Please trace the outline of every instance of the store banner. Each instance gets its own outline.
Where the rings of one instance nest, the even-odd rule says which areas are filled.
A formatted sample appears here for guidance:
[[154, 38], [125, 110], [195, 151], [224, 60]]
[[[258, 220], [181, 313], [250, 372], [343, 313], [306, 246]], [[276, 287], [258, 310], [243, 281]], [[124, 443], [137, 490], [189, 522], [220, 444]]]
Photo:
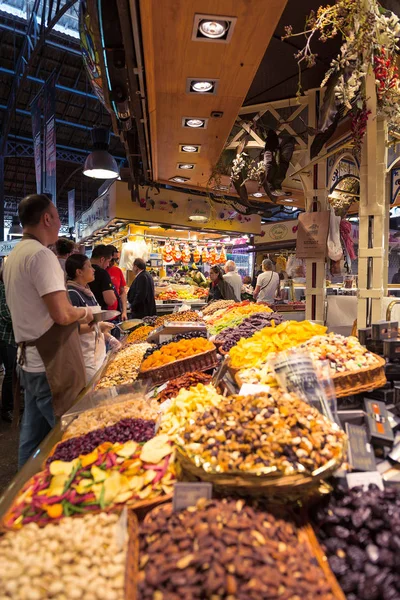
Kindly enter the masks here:
[[34, 158], [36, 181], [36, 188], [38, 194], [42, 193], [42, 186], [43, 182], [42, 171], [42, 161], [41, 138], [41, 123], [42, 101], [42, 97], [38, 96], [32, 104], [31, 108], [32, 130], [34, 154]]
[[75, 189], [73, 189], [68, 192], [68, 227], [72, 229], [75, 225]]
[[327, 241], [329, 229], [330, 217], [330, 211], [323, 211], [319, 212], [308, 212], [299, 215], [296, 248], [296, 254], [297, 258], [308, 259], [322, 259], [326, 257], [327, 253]]
[[44, 192], [48, 194], [54, 203], [56, 202], [56, 132], [55, 111], [56, 107], [55, 84], [55, 73], [47, 81], [45, 85], [44, 96], [44, 117], [45, 123], [44, 140], [45, 144], [44, 161], [45, 183], [44, 188]]

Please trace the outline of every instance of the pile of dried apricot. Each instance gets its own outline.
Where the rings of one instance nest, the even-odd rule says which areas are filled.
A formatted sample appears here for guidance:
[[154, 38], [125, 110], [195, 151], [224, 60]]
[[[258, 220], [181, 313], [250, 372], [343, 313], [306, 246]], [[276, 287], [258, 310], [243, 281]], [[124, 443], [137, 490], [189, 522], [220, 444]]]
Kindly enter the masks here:
[[203, 337], [195, 337], [197, 338], [183, 339], [177, 342], [172, 342], [164, 346], [157, 350], [144, 360], [141, 366], [141, 371], [145, 371], [154, 368], [160, 367], [184, 358], [212, 350], [215, 348], [212, 342], [209, 341]]

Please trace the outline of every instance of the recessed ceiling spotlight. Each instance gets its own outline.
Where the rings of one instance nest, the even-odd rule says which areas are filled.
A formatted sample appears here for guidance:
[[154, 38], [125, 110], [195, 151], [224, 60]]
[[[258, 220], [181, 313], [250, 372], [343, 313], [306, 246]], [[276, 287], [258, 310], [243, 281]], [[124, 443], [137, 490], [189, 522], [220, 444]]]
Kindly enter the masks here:
[[157, 225], [151, 225], [147, 228], [150, 229], [159, 229], [159, 226]]
[[192, 117], [183, 117], [182, 122], [182, 126], [185, 127], [200, 129], [205, 129], [207, 126], [208, 119], [204, 118]]
[[267, 194], [260, 192], [255, 192], [257, 193], [253, 193], [252, 196], [256, 198], [259, 198], [264, 196]]
[[282, 200], [285, 202], [293, 203], [294, 201], [294, 199], [290, 198], [286, 198]]
[[215, 95], [217, 91], [218, 85], [218, 79], [212, 79], [192, 78], [188, 77], [186, 84], [186, 93], [193, 93], [211, 95]]
[[227, 191], [229, 190], [229, 186], [221, 185], [218, 186], [217, 185], [215, 189], [219, 191]]
[[181, 152], [190, 153], [199, 153], [200, 151], [200, 145], [190, 145], [180, 144], [179, 148]]
[[184, 183], [189, 180], [189, 178], [177, 176], [171, 178], [168, 180], [174, 182], [179, 183]]
[[195, 168], [195, 164], [193, 163], [177, 163], [177, 168], [179, 169], [192, 170]]
[[195, 14], [192, 36], [192, 41], [198, 41], [228, 43], [231, 39], [236, 21], [236, 17], [230, 17], [217, 15]]

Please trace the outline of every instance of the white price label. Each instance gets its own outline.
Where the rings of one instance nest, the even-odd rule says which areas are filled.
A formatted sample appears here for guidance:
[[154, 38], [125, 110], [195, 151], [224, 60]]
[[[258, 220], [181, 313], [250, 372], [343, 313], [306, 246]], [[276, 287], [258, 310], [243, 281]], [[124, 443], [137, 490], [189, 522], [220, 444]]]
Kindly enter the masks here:
[[173, 336], [170, 334], [160, 334], [159, 337], [159, 343], [168, 342], [172, 339]]
[[270, 386], [263, 384], [254, 384], [244, 383], [241, 387], [239, 393], [239, 395], [243, 396], [252, 395], [264, 392], [269, 392], [270, 388]]
[[384, 486], [381, 474], [377, 471], [369, 471], [367, 472], [347, 473], [346, 477], [349, 488], [351, 488], [359, 486], [363, 486], [364, 489], [368, 489], [369, 484], [374, 484], [378, 486], [382, 490], [384, 490]]
[[198, 500], [202, 498], [209, 500], [212, 496], [212, 484], [205, 482], [196, 482], [191, 483], [185, 482], [177, 482], [174, 487], [173, 506], [173, 510], [174, 512], [185, 509], [190, 506], [195, 506]]

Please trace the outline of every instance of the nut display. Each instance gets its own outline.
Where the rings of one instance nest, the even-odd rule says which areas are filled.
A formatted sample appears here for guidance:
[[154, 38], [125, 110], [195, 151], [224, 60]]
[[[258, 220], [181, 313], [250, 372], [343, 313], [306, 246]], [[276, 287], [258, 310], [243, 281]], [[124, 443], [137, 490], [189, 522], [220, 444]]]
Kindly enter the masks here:
[[267, 327], [255, 333], [252, 337], [240, 340], [238, 344], [232, 348], [229, 352], [232, 367], [238, 369], [243, 368], [256, 367], [265, 362], [266, 355], [272, 352], [278, 352], [301, 344], [316, 335], [323, 335], [328, 328], [306, 321], [299, 322], [295, 321], [285, 321], [275, 328]]
[[313, 513], [316, 533], [327, 555], [331, 569], [335, 574], [348, 600], [398, 600], [400, 596], [400, 492], [393, 488], [387, 488], [383, 491], [373, 484], [365, 491], [360, 486], [347, 490], [339, 485], [331, 495], [328, 502]]
[[268, 326], [278, 326], [282, 321], [282, 316], [274, 312], [261, 312], [259, 313], [255, 313], [250, 316], [245, 318], [241, 323], [234, 327], [225, 328], [222, 332], [217, 335], [216, 342], [222, 343], [222, 348], [226, 353], [243, 338], [250, 338], [255, 332]]
[[47, 459], [47, 464], [55, 460], [70, 461], [81, 455], [89, 454], [104, 442], [109, 442], [114, 443], [118, 442], [123, 443], [132, 440], [136, 442], [145, 442], [155, 436], [155, 421], [139, 419], [122, 419], [115, 424], [107, 427], [91, 431], [84, 435], [70, 438], [57, 444], [56, 448], [52, 455]]
[[361, 345], [357, 338], [352, 336], [348, 337], [332, 333], [328, 335], [322, 336], [317, 336], [304, 343], [301, 347], [307, 350], [310, 354], [314, 361], [328, 360], [331, 374], [346, 372], [374, 366], [377, 362], [376, 356]]
[[185, 425], [177, 440], [183, 451], [196, 465], [208, 472], [223, 473], [235, 472], [250, 473], [259, 475], [276, 474], [288, 475], [296, 473], [310, 473], [332, 461], [339, 464], [343, 461], [345, 435], [339, 427], [294, 394], [283, 392], [280, 388], [270, 392], [246, 397], [236, 396], [224, 399], [215, 406], [196, 416]]
[[192, 419], [195, 413], [201, 413], [206, 410], [219, 404], [223, 398], [211, 384], [205, 386], [200, 383], [195, 386], [190, 388], [189, 390], [181, 389], [178, 395], [172, 400], [170, 405], [161, 417], [160, 431], [172, 437], [182, 430], [189, 419]]
[[219, 300], [212, 302], [205, 307], [202, 311], [203, 315], [206, 316], [210, 315], [223, 308], [226, 308], [235, 304], [236, 304], [234, 300]]
[[172, 443], [166, 435], [157, 435], [143, 445], [131, 441], [113, 444], [105, 442], [89, 454], [81, 455], [70, 462], [54, 460], [42, 471], [33, 476], [18, 495], [5, 520], [6, 528], [18, 528], [31, 522], [44, 525], [53, 520], [68, 517], [74, 514], [107, 509], [126, 502], [133, 503], [171, 493], [173, 483], [175, 479], [174, 450]]
[[143, 357], [145, 353], [151, 346], [149, 343], [138, 343], [124, 347], [117, 353], [112, 361], [108, 366], [103, 376], [100, 380], [95, 389], [101, 389], [126, 384], [132, 383], [136, 380]]
[[118, 402], [101, 405], [96, 408], [80, 413], [76, 419], [68, 426], [63, 436], [63, 440], [73, 437], [84, 435], [90, 431], [105, 427], [109, 427], [124, 418], [128, 419], [141, 418], [148, 420], [156, 420], [158, 416], [158, 406], [157, 402], [148, 400], [143, 397], [134, 397], [127, 394], [118, 396]]
[[167, 385], [162, 391], [157, 398], [159, 402], [163, 402], [168, 399], [176, 397], [181, 389], [188, 389], [200, 383], [205, 385], [211, 382], [212, 376], [205, 373], [199, 372], [189, 372], [177, 378], [170, 380]]
[[127, 533], [121, 530], [117, 515], [102, 513], [95, 515], [85, 515], [79, 519], [68, 519], [56, 524], [50, 524], [42, 528], [33, 523], [16, 532], [7, 532], [0, 540], [0, 598], [5, 599], [10, 598], [14, 600], [64, 600], [68, 599], [95, 600], [122, 600], [126, 597], [124, 592], [127, 546]]
[[198, 505], [179, 512], [171, 513], [165, 508], [157, 509], [140, 528], [138, 600], [211, 599], [264, 600], [281, 598], [287, 600], [333, 600], [333, 595], [322, 571], [305, 542], [299, 541], [298, 531], [292, 523], [244, 505], [244, 501], [199, 501]]
[[162, 325], [166, 322], [203, 322], [203, 319], [199, 313], [195, 311], [190, 310], [186, 311], [183, 311], [165, 315], [156, 318], [155, 326], [158, 327]]
[[127, 339], [127, 344], [143, 342], [147, 340], [147, 338], [154, 329], [154, 327], [144, 325], [146, 326], [143, 326], [139, 327], [130, 333]]
[[186, 339], [182, 339], [177, 342], [171, 342], [161, 347], [144, 360], [141, 366], [141, 372], [168, 364], [184, 358], [186, 358], [215, 349], [214, 344], [203, 337], [195, 337], [188, 340]]

